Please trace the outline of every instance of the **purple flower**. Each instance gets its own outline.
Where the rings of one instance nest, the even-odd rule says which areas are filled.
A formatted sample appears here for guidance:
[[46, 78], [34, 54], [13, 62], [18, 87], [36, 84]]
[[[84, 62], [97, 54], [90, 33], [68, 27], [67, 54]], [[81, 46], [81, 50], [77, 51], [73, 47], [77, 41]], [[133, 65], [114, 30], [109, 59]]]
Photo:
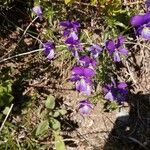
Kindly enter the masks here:
[[150, 12], [148, 12], [142, 15], [136, 15], [131, 18], [130, 22], [132, 26], [137, 27], [141, 26], [150, 22]]
[[63, 35], [68, 37], [68, 35], [69, 37], [72, 32], [77, 32], [78, 28], [80, 27], [80, 23], [76, 21], [71, 21], [73, 22], [69, 21], [63, 21], [61, 22], [60, 23], [60, 27], [61, 25], [64, 29]]
[[72, 32], [65, 42], [67, 44], [72, 48], [80, 43], [80, 40], [79, 42], [78, 37], [76, 33], [74, 32]]
[[54, 59], [54, 53], [55, 55], [54, 51], [54, 47], [55, 49], [54, 43], [47, 41], [49, 42], [43, 43], [44, 52], [47, 57], [47, 58], [51, 60], [53, 57]]
[[38, 17], [42, 17], [42, 10], [41, 6], [35, 6], [33, 7], [33, 11]]
[[150, 38], [150, 24], [146, 24], [142, 26], [141, 26], [136, 29], [136, 33], [139, 37], [140, 36], [145, 39], [149, 40]]
[[97, 63], [95, 59], [93, 59], [86, 55], [82, 56], [81, 56], [78, 62], [79, 64], [80, 65], [84, 67], [95, 67]]
[[145, 22], [144, 15], [136, 15], [132, 17], [130, 21], [131, 25], [135, 27], [143, 25]]
[[94, 58], [98, 57], [98, 55], [102, 52], [102, 48], [98, 45], [97, 44], [93, 44], [89, 49], [89, 50]]
[[82, 93], [83, 94], [90, 96], [89, 95], [91, 94], [92, 90], [92, 84], [91, 83], [88, 79], [84, 78], [79, 79], [81, 80], [76, 81], [75, 86], [76, 84], [76, 90]]
[[74, 66], [76, 67], [73, 67], [72, 71], [72, 75], [75, 76], [80, 76], [84, 77], [89, 78], [93, 77], [95, 75], [95, 71], [94, 70], [90, 68], [86, 68], [78, 66]]
[[93, 107], [92, 103], [88, 100], [83, 100], [79, 102], [79, 112], [83, 115], [89, 115], [91, 111], [93, 108]]
[[132, 26], [136, 27], [136, 33], [138, 36], [142, 36], [141, 37], [149, 40], [150, 38], [150, 12], [148, 12], [143, 15], [136, 15], [131, 18], [131, 22], [130, 20]]
[[90, 68], [86, 68], [78, 66], [74, 66], [76, 67], [73, 67], [72, 71], [72, 75], [70, 79], [73, 82], [75, 82], [76, 90], [84, 94], [89, 95], [90, 95], [93, 90], [91, 76], [92, 78], [95, 74], [95, 71], [94, 70]]
[[117, 84], [113, 81], [111, 84], [106, 84], [103, 89], [103, 90], [105, 94], [105, 99], [112, 101], [116, 101], [120, 104], [121, 104], [125, 101], [126, 97], [126, 96], [128, 93], [127, 89], [125, 88], [127, 88], [127, 84], [125, 82], [121, 82]]
[[65, 42], [65, 44], [67, 44], [69, 49], [74, 57], [78, 59], [79, 59], [79, 53], [78, 55], [79, 51], [82, 51], [83, 49], [81, 45], [80, 46], [80, 42], [76, 33], [75, 32], [71, 32], [69, 36], [67, 38]]
[[123, 36], [119, 36], [116, 42], [115, 42], [112, 40], [110, 40], [106, 41], [106, 48], [107, 48], [110, 55], [113, 55], [113, 60], [116, 62], [120, 62], [121, 60], [120, 55], [127, 55], [128, 54], [128, 50], [127, 49], [123, 47], [124, 41], [124, 37]]
[[[80, 23], [76, 21], [71, 21], [73, 22], [69, 21], [62, 21], [61, 23], [60, 21], [60, 26], [61, 26], [66, 30], [64, 31], [68, 30], [66, 31], [74, 30], [72, 31], [77, 31], [80, 26]], [[66, 33], [66, 35], [67, 35], [67, 34]]]

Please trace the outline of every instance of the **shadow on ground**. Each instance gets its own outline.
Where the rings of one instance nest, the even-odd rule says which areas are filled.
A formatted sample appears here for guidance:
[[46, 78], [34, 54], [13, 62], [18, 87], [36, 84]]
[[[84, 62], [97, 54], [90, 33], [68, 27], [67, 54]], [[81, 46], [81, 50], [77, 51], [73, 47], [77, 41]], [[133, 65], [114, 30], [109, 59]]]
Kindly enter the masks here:
[[6, 2], [4, 6], [4, 1], [2, 2], [0, 2], [1, 5], [0, 6], [0, 36], [2, 37], [6, 37], [12, 32], [16, 29], [16, 26], [20, 26], [24, 24], [28, 21], [30, 21], [29, 15], [28, 15], [30, 11], [30, 9], [28, 9], [33, 7], [33, 0], [26, 1], [14, 0], [10, 0], [12, 1], [7, 1], [7, 4]]
[[132, 94], [129, 96], [130, 102], [129, 100], [130, 110], [129, 115], [120, 117], [118, 117], [111, 132], [110, 133], [108, 138], [103, 149], [106, 150], [149, 150], [150, 148], [150, 94]]

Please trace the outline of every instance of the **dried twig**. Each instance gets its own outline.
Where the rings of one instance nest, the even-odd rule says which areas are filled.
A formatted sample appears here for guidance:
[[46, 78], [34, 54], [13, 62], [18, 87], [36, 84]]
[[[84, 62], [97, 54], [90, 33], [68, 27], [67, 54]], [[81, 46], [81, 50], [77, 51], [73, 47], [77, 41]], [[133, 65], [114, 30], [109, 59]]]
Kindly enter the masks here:
[[9, 115], [14, 105], [15, 104], [11, 104], [11, 105], [7, 114], [0, 128], [0, 132], [1, 132], [4, 126], [5, 122], [6, 122]]

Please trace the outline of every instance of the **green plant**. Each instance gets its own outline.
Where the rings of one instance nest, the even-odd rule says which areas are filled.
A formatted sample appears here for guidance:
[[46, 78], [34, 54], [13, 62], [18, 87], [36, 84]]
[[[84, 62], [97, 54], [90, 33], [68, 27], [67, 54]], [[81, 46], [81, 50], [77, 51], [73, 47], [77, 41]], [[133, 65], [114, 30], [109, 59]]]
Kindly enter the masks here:
[[63, 139], [60, 135], [61, 124], [60, 123], [58, 119], [57, 118], [61, 116], [66, 114], [67, 113], [65, 109], [57, 109], [56, 107], [55, 100], [54, 96], [50, 95], [47, 98], [46, 102], [45, 100], [45, 109], [41, 112], [40, 117], [41, 115], [41, 121], [38, 126], [36, 130], [35, 136], [36, 135], [38, 137], [43, 136], [49, 131], [47, 130], [51, 130], [55, 140], [54, 139], [55, 143], [55, 146], [56, 150], [63, 150], [65, 149], [65, 145], [64, 144]]
[[0, 83], [0, 108], [1, 108], [8, 105], [12, 102], [13, 98], [12, 93], [12, 81], [11, 80], [7, 80]]

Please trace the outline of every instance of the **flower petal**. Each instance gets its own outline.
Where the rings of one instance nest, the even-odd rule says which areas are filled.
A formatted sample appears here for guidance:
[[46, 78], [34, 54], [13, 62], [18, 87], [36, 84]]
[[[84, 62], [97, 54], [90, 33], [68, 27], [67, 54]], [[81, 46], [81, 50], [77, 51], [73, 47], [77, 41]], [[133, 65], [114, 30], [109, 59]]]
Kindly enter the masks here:
[[136, 15], [132, 17], [130, 21], [131, 25], [136, 27], [139, 26], [143, 25], [145, 22], [144, 15]]
[[123, 45], [123, 44], [125, 40], [123, 36], [119, 36], [117, 40], [116, 48], [117, 47], [118, 48]]
[[41, 17], [42, 15], [42, 10], [41, 6], [35, 6], [33, 7], [33, 11], [37, 16]]
[[67, 44], [69, 44], [73, 46], [74, 45], [78, 45], [80, 43], [79, 40], [74, 39], [74, 37], [70, 37], [64, 42]]
[[60, 26], [65, 27], [70, 27], [70, 21], [61, 21], [60, 24]]
[[87, 83], [86, 82], [84, 79], [80, 79], [82, 80], [76, 82], [76, 90], [80, 92], [89, 96], [90, 95], [92, 90], [91, 86]]
[[80, 27], [81, 26], [79, 22], [75, 21], [73, 21], [72, 24], [73, 28], [76, 29]]
[[111, 56], [114, 51], [115, 51], [116, 47], [115, 44], [112, 40], [108, 40], [107, 42], [106, 40], [106, 47], [108, 50], [110, 54]]
[[52, 59], [53, 59], [55, 54], [53, 49], [51, 49], [47, 57], [47, 58], [51, 60]]
[[65, 36], [66, 37], [70, 35], [70, 30], [66, 29], [65, 31], [64, 29], [63, 36]]
[[113, 95], [110, 90], [105, 96], [104, 98], [108, 100], [113, 101], [114, 99]]
[[84, 71], [82, 67], [75, 66], [74, 68], [73, 66], [72, 73], [72, 74], [79, 75], [79, 76], [83, 76], [84, 75]]
[[87, 84], [84, 79], [80, 79], [82, 80], [76, 82], [76, 90], [80, 92], [86, 91], [87, 89]]
[[145, 13], [143, 17], [144, 19], [144, 24], [146, 24], [150, 22], [150, 12], [146, 12], [148, 13]]
[[144, 27], [142, 31], [141, 32], [141, 36], [146, 39], [149, 40], [150, 38], [150, 27]]
[[113, 58], [114, 56], [114, 61], [116, 62], [120, 62], [121, 60], [118, 52], [115, 52]]
[[90, 56], [85, 55], [83, 56], [81, 56], [78, 63], [82, 66], [87, 67], [91, 66], [90, 65], [94, 67], [96, 66], [96, 60], [89, 57]]
[[70, 79], [70, 81], [75, 82], [81, 79], [80, 76], [76, 75], [72, 75]]
[[87, 77], [93, 77], [95, 75], [95, 71], [93, 69], [89, 68], [84, 68], [84, 76]]
[[120, 48], [119, 51], [121, 54], [126, 55], [128, 54], [128, 50], [125, 48]]
[[83, 100], [79, 102], [79, 111], [82, 115], [86, 115], [90, 114], [91, 111], [93, 107], [92, 103], [88, 100]]
[[120, 82], [117, 87], [120, 89], [125, 89], [127, 86], [128, 85], [124, 82]]
[[78, 37], [76, 33], [75, 32], [71, 32], [70, 34], [70, 38], [71, 36], [74, 40], [78, 40]]
[[98, 45], [97, 44], [93, 44], [88, 50], [89, 50], [94, 58], [98, 57], [98, 55], [102, 52], [102, 48]]
[[54, 56], [54, 50], [55, 46], [54, 43], [48, 41], [48, 42], [43, 43], [44, 52], [48, 59], [52, 59]]

